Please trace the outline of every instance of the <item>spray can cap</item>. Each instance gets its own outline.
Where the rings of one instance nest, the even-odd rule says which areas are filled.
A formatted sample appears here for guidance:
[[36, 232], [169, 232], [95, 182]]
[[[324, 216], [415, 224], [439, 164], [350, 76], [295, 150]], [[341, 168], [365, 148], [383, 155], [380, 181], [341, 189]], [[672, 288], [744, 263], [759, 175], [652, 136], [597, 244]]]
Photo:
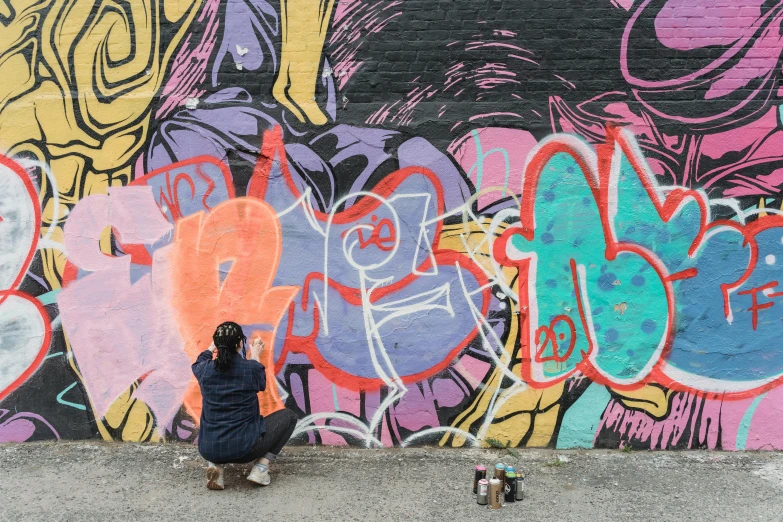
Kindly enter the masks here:
[[487, 484], [490, 482], [486, 479], [480, 479], [478, 483], [481, 485]]
[[502, 463], [498, 463], [495, 465], [495, 469], [504, 469], [505, 467], [506, 466]]
[[506, 467], [506, 471], [509, 472], [513, 472], [515, 468], [513, 466], [509, 465], [507, 466]]
[[512, 471], [510, 473], [509, 471], [506, 475], [507, 478], [512, 479], [516, 478], [516, 474]]
[[478, 471], [485, 471], [486, 469], [487, 468], [483, 465], [478, 465], [474, 468]]

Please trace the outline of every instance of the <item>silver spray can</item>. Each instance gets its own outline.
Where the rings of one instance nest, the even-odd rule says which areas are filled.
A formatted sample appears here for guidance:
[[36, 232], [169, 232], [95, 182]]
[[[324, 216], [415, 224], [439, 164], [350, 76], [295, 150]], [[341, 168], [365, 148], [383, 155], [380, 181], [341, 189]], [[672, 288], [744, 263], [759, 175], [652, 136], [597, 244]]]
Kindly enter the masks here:
[[525, 481], [523, 473], [517, 473], [516, 482], [516, 493], [515, 495], [516, 501], [520, 501], [524, 499], [525, 485]]
[[477, 487], [477, 503], [480, 505], [488, 505], [489, 486], [489, 482], [485, 479], [479, 479]]

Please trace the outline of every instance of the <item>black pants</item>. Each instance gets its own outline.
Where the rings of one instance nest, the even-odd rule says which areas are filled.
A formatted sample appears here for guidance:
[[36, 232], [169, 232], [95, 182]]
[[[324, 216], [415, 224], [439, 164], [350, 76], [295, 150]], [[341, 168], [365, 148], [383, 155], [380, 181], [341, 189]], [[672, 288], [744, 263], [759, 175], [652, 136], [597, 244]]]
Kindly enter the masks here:
[[298, 419], [296, 414], [290, 409], [284, 408], [264, 417], [266, 426], [266, 433], [259, 438], [250, 452], [240, 458], [220, 463], [248, 463], [267, 456], [271, 461], [276, 457], [290, 438], [296, 426]]

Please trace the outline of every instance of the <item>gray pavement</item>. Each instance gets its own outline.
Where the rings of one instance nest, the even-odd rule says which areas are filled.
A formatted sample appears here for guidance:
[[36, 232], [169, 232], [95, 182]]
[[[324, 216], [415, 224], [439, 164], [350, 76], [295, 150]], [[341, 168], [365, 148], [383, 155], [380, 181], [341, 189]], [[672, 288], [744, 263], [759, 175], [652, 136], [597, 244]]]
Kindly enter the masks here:
[[[371, 450], [300, 447], [288, 448], [273, 469], [271, 486], [258, 489], [245, 480], [246, 466], [228, 467], [225, 491], [212, 492], [205, 488], [202, 461], [192, 446], [176, 444], [154, 445], [83, 442], [0, 444], [0, 521], [215, 520], [324, 521], [423, 520], [476, 521], [481, 520], [560, 521], [718, 521], [783, 520], [783, 453], [764, 453], [571, 451], [525, 450], [511, 453], [501, 450], [462, 450], [426, 448]], [[473, 467], [477, 463], [491, 464], [502, 459], [527, 472], [527, 499], [494, 512], [477, 505], [471, 492]]]

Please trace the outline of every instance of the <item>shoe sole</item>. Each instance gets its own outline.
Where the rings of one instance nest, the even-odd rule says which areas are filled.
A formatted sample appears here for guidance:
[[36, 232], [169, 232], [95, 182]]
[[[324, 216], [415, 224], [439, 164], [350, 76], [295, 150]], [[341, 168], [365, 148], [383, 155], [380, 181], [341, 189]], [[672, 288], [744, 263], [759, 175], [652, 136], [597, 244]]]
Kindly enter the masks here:
[[251, 477], [247, 477], [247, 480], [252, 483], [259, 486], [263, 487], [268, 486], [271, 482], [265, 483], [259, 482], [250, 478]]
[[207, 488], [211, 490], [223, 490], [224, 486], [219, 484], [218, 481], [220, 477], [220, 472], [215, 468], [208, 468], [206, 471], [207, 484]]

